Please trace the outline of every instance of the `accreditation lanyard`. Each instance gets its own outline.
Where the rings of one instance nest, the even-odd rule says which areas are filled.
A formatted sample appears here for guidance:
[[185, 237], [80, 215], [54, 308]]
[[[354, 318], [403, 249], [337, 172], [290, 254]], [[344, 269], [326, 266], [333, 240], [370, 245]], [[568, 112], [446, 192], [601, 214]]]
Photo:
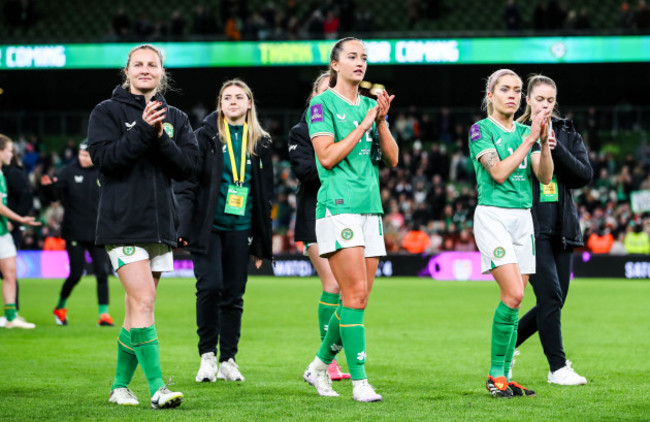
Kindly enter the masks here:
[[246, 157], [247, 145], [248, 125], [244, 121], [243, 130], [240, 169], [241, 176], [238, 174], [228, 123], [224, 118], [224, 125], [226, 142], [232, 168], [234, 184], [229, 185], [224, 212], [230, 214], [242, 216], [245, 214], [247, 199], [249, 188], [243, 186], [246, 172]]

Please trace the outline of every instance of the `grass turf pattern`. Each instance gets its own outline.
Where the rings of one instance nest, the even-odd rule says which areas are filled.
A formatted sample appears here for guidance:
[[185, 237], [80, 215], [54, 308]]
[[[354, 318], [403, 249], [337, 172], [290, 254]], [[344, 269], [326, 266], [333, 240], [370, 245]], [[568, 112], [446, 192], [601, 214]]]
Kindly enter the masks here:
[[[513, 379], [537, 392], [537, 398], [492, 399], [485, 389], [489, 360], [491, 319], [498, 300], [498, 287], [492, 282], [441, 282], [412, 278], [377, 279], [366, 314], [369, 381], [384, 398], [383, 403], [353, 403], [350, 381], [334, 382], [339, 398], [321, 397], [302, 380], [302, 373], [319, 347], [316, 310], [321, 289], [317, 278], [250, 277], [245, 298], [242, 336], [237, 360], [246, 382], [195, 383], [194, 378], [200, 362], [196, 346], [194, 279], [163, 279], [159, 287], [156, 309], [156, 325], [159, 336], [163, 376], [174, 380], [173, 390], [185, 393], [184, 405], [175, 410], [157, 411], [148, 410], [148, 388], [140, 367], [130, 386], [140, 400], [140, 408], [126, 408], [107, 403], [116, 361], [116, 340], [123, 315], [123, 291], [116, 278], [110, 278], [111, 312], [117, 327], [97, 327], [97, 310], [94, 278], [84, 277], [68, 301], [69, 327], [56, 327], [52, 313], [62, 280], [21, 280], [21, 315], [38, 325], [35, 330], [0, 329], [0, 420], [274, 420], [297, 421], [351, 420], [360, 421], [475, 420], [555, 421], [588, 420], [650, 420], [650, 378], [648, 306], [650, 282], [605, 279], [573, 281], [563, 316], [564, 347], [577, 372], [588, 378], [587, 386], [565, 387], [546, 384], [548, 366], [536, 335], [520, 347]], [[521, 315], [535, 303], [531, 287], [527, 288]], [[340, 361], [345, 369], [345, 360], [341, 353]]]

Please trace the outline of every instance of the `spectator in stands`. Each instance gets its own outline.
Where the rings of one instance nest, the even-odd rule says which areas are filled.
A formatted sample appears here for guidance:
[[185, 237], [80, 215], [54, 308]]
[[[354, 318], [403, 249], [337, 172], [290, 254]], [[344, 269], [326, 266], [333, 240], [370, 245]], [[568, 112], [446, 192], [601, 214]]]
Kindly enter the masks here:
[[112, 22], [113, 31], [118, 38], [123, 41], [128, 39], [131, 34], [131, 21], [129, 17], [123, 8], [119, 8], [113, 17]]
[[337, 13], [333, 10], [329, 10], [327, 13], [323, 22], [323, 31], [325, 39], [336, 39], [338, 35], [339, 25], [339, 18]]
[[549, 21], [547, 1], [545, 0], [539, 0], [534, 9], [533, 14], [533, 28], [537, 31], [544, 31], [549, 29]]
[[516, 0], [507, 0], [507, 4], [504, 11], [504, 15], [505, 27], [507, 31], [514, 32], [518, 32], [521, 28], [522, 18], [521, 11], [515, 1]]
[[169, 26], [169, 32], [172, 39], [176, 41], [180, 41], [182, 37], [185, 33], [186, 22], [184, 17], [179, 9], [175, 9], [172, 13]]
[[601, 224], [598, 229], [589, 236], [587, 244], [588, 248], [595, 254], [608, 254], [612, 247], [614, 242], [614, 238], [609, 229], [604, 225], [606, 224]]
[[650, 9], [647, 5], [645, 0], [639, 0], [638, 4], [633, 16], [634, 26], [637, 30], [641, 30], [643, 32], [648, 29], [650, 29]]
[[650, 237], [647, 232], [643, 230], [643, 224], [641, 219], [638, 219], [630, 223], [631, 229], [625, 234], [624, 243], [625, 250], [629, 254], [637, 254], [650, 255]]
[[471, 231], [467, 228], [462, 228], [459, 233], [455, 243], [454, 250], [462, 252], [472, 252], [477, 250], [475, 241]]
[[423, 226], [418, 226], [417, 223], [410, 223], [408, 226], [410, 229], [404, 237], [402, 241], [402, 247], [408, 252], [414, 254], [422, 254], [429, 248], [431, 241]]

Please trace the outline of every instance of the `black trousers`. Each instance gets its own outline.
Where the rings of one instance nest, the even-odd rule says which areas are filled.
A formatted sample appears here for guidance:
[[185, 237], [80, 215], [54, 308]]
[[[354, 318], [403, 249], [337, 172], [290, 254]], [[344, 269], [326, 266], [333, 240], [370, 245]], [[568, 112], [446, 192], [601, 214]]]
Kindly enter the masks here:
[[66, 250], [68, 254], [70, 263], [70, 273], [63, 285], [60, 294], [62, 298], [67, 299], [70, 295], [73, 289], [78, 283], [83, 273], [85, 266], [85, 251], [88, 251], [92, 259], [93, 268], [97, 281], [97, 296], [99, 305], [109, 305], [108, 280], [108, 254], [103, 246], [98, 246], [91, 242], [66, 241]]
[[241, 331], [241, 321], [243, 310], [243, 300], [247, 279], [247, 270], [249, 258], [249, 229], [240, 231], [213, 231], [210, 236], [209, 252], [205, 255], [193, 253], [192, 257], [196, 279], [196, 309], [197, 333], [199, 337], [198, 348], [200, 354], [212, 352], [216, 353], [216, 347], [219, 342], [219, 361], [223, 362], [235, 357], [238, 350], [238, 343]]
[[[21, 226], [17, 224], [15, 224], [11, 232], [10, 232], [12, 236], [16, 249], [19, 250], [21, 249], [23, 241]], [[19, 281], [16, 277], [16, 295], [15, 300], [16, 310], [18, 311], [20, 310], [19, 301]]]
[[573, 248], [568, 246], [565, 250], [558, 236], [548, 239], [536, 239], [536, 274], [530, 276], [530, 281], [537, 299], [536, 305], [527, 312], [519, 321], [517, 347], [521, 344], [538, 330], [541, 344], [548, 361], [551, 371], [555, 371], [565, 366], [566, 357], [563, 348], [561, 328], [561, 310], [565, 302], [568, 292], [573, 262]]

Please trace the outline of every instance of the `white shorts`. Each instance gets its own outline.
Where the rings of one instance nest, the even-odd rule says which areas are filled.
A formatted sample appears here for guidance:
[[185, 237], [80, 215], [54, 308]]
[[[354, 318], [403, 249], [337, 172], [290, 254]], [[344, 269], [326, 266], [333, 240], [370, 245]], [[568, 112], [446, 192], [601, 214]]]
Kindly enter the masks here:
[[383, 231], [382, 220], [380, 215], [372, 214], [342, 214], [334, 215], [328, 214], [327, 216], [316, 220], [316, 236], [320, 255], [323, 257], [344, 248], [359, 247], [364, 247], [364, 257], [374, 257], [385, 256], [386, 252]]
[[481, 270], [483, 274], [489, 273], [492, 269], [505, 264], [519, 264], [520, 274], [532, 274], [536, 273], [534, 228], [531, 214], [529, 209], [513, 209], [490, 206], [478, 205], [474, 215], [474, 233], [476, 242], [481, 255]]
[[15, 257], [17, 254], [16, 248], [11, 233], [7, 233], [4, 235], [0, 236], [0, 259]]
[[308, 249], [312, 246], [318, 244], [315, 242], [310, 242], [308, 243], [304, 243], [303, 250], [303, 256], [309, 256]]
[[152, 272], [173, 271], [173, 255], [171, 247], [165, 244], [152, 243], [154, 244], [128, 245], [106, 245], [106, 249], [108, 253], [111, 263], [115, 271], [127, 264], [146, 260], [150, 260], [150, 267]]

